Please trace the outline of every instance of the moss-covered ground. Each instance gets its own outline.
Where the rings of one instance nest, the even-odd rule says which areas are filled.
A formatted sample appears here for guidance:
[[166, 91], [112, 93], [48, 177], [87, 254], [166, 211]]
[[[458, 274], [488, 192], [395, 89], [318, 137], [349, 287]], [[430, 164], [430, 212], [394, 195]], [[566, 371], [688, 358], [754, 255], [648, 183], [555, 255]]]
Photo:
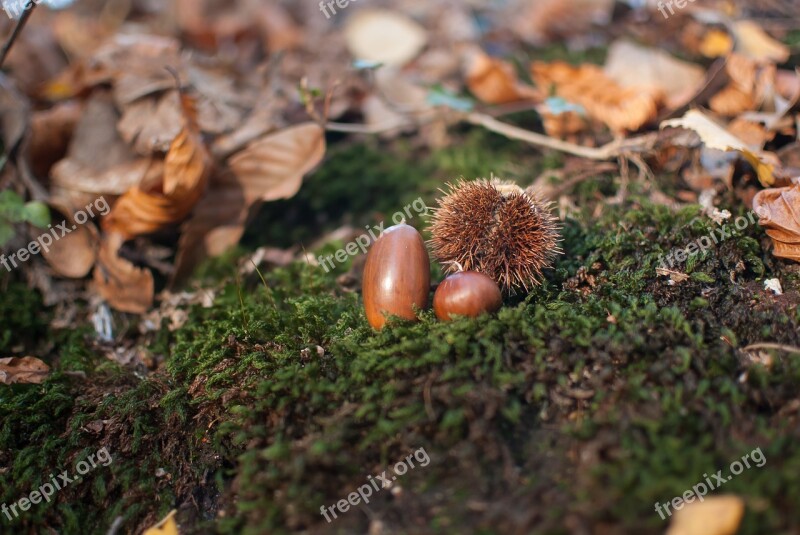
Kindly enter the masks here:
[[[748, 345], [765, 342], [800, 347], [800, 275], [796, 265], [771, 258], [765, 234], [755, 225], [689, 259], [681, 268], [690, 278], [675, 285], [656, 273], [660, 255], [711, 233], [716, 225], [693, 207], [676, 211], [649, 202], [651, 187], [669, 188], [675, 177], [661, 177], [653, 184], [633, 182], [622, 205], [606, 202], [619, 188], [619, 177], [602, 174], [570, 190], [576, 207], [563, 221], [564, 254], [533, 293], [511, 297], [496, 315], [442, 324], [427, 311], [418, 324], [398, 323], [378, 334], [367, 326], [358, 294], [339, 283], [349, 264], [330, 273], [302, 262], [238, 280], [236, 254], [206, 264], [196, 280], [219, 289], [213, 308], [192, 307], [188, 323], [174, 333], [165, 329], [145, 342], [161, 367], [146, 377], [106, 359], [93, 343], [91, 328], [52, 332], [38, 296], [8, 276], [0, 282], [0, 346], [3, 356], [37, 354], [52, 364], [55, 372], [44, 385], [0, 386], [0, 502], [10, 504], [104, 446], [114, 459], [12, 521], [0, 516], [0, 533], [104, 534], [122, 516], [121, 533], [136, 533], [176, 507], [182, 533], [368, 533], [554, 533], [662, 533], [667, 524], [653, 509], [758, 447], [768, 462], [745, 471], [719, 490], [741, 495], [748, 503], [741, 534], [791, 534], [800, 531], [799, 355], [781, 350], [743, 351]], [[430, 205], [445, 180], [494, 174], [527, 184], [561, 160], [474, 130], [455, 131], [452, 147], [422, 155], [401, 141], [386, 145], [371, 141], [334, 145], [325, 165], [310, 177], [296, 199], [268, 206], [248, 234], [244, 247], [309, 243], [341, 224], [372, 225], [421, 195]], [[328, 524], [319, 512], [421, 447], [431, 463], [411, 470], [387, 489]], [[779, 276], [785, 293], [779, 297], [764, 289], [763, 280]], [[725, 201], [735, 216], [745, 213], [732, 196]]]

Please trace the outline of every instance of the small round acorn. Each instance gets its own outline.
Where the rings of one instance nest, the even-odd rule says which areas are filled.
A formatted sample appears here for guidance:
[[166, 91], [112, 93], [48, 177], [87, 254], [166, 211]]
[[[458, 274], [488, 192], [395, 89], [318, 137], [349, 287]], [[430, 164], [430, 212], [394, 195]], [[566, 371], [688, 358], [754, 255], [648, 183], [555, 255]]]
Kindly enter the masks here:
[[427, 308], [430, 288], [430, 260], [422, 237], [417, 230], [407, 224], [403, 223], [387, 229], [372, 246], [367, 256], [362, 285], [364, 305], [368, 322], [377, 331], [384, 327], [388, 314], [408, 320], [417, 320], [416, 311]]
[[438, 287], [434, 295], [433, 306], [436, 316], [442, 321], [450, 321], [453, 315], [476, 317], [484, 313], [490, 313], [499, 309], [502, 305], [502, 295], [499, 287], [491, 278], [481, 273], [473, 271], [462, 271], [449, 276]]

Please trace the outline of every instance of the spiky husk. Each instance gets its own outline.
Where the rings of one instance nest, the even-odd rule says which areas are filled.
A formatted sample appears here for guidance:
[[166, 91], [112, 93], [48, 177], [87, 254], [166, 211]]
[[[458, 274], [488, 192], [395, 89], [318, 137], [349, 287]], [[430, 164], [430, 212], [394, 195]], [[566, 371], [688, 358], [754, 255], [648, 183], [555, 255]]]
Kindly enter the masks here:
[[460, 181], [455, 185], [449, 184], [432, 217], [431, 228], [432, 238], [429, 243], [436, 258], [452, 273], [460, 269], [477, 271], [492, 277], [507, 293], [523, 287], [526, 291], [539, 284], [543, 269], [551, 267], [553, 259], [562, 252], [559, 246], [559, 225], [547, 202], [513, 184], [496, 180], [479, 179], [474, 181]]

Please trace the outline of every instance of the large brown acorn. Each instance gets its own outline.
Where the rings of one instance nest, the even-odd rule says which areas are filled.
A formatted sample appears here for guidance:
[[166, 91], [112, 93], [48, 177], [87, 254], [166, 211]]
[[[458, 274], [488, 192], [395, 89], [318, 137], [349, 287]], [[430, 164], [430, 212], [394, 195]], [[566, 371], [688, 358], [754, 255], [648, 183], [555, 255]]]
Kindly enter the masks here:
[[485, 275], [474, 271], [466, 271], [453, 274], [446, 278], [439, 286], [434, 294], [433, 307], [437, 317], [443, 321], [451, 321], [453, 315], [476, 317], [484, 313], [490, 313], [499, 309], [502, 305], [502, 296], [499, 287], [492, 279]]
[[378, 330], [382, 329], [389, 315], [396, 316], [408, 320], [416, 320], [416, 311], [427, 308], [430, 286], [430, 261], [424, 241], [417, 230], [404, 223], [387, 229], [372, 246], [367, 256], [362, 285], [364, 303], [367, 319], [371, 326]]
[[435, 257], [452, 273], [459, 264], [464, 270], [480, 272], [488, 276], [509, 293], [518, 288], [528, 289], [538, 284], [543, 269], [550, 267], [555, 256], [562, 252], [559, 246], [559, 228], [556, 218], [551, 214], [548, 203], [541, 200], [533, 192], [525, 190], [514, 184], [500, 181], [480, 179], [473, 181], [462, 181], [450, 186], [444, 197], [438, 200], [439, 207], [435, 210], [430, 227], [432, 237], [430, 244]]

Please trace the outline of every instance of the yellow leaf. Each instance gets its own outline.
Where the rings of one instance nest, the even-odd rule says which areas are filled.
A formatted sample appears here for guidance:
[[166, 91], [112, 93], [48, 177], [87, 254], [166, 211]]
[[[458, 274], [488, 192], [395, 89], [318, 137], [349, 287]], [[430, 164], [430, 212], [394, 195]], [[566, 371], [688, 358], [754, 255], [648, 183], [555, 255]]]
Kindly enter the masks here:
[[774, 173], [776, 168], [775, 161], [771, 161], [771, 155], [765, 152], [754, 150], [702, 112], [698, 110], [690, 110], [681, 118], [665, 121], [661, 124], [661, 128], [672, 127], [689, 129], [695, 131], [707, 148], [720, 150], [725, 152], [734, 151], [742, 155], [756, 171], [760, 181], [764, 186], [769, 186], [775, 183]]
[[717, 29], [711, 29], [704, 37], [700, 45], [700, 51], [705, 57], [713, 58], [726, 56], [733, 48], [734, 43], [732, 37], [725, 31]]
[[142, 535], [179, 535], [179, 530], [174, 518], [176, 514], [177, 510], [172, 510], [164, 519], [154, 526], [146, 530]]
[[733, 495], [707, 496], [703, 502], [695, 501], [684, 505], [682, 509], [675, 511], [670, 527], [666, 535], [734, 535], [738, 529], [743, 515], [745, 506], [742, 499]]

